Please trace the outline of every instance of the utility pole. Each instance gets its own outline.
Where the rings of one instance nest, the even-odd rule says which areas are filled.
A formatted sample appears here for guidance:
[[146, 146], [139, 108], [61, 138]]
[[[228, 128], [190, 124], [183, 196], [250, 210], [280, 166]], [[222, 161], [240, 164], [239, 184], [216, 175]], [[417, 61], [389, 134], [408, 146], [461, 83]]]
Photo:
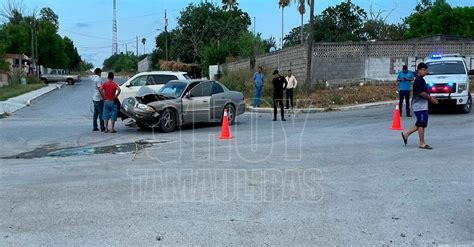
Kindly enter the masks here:
[[256, 17], [254, 17], [254, 24], [253, 31], [255, 37], [256, 35]]
[[139, 49], [138, 46], [138, 36], [136, 36], [136, 56], [138, 57], [139, 56], [138, 49]]
[[313, 46], [314, 38], [314, 29], [313, 31], [314, 25], [314, 11], [315, 7], [314, 4], [314, 0], [310, 0], [310, 16], [309, 29], [309, 33], [307, 51], [307, 56], [306, 75], [306, 79], [305, 83], [304, 88], [308, 89], [311, 87], [312, 65]]
[[113, 0], [113, 33], [112, 50], [112, 55], [117, 54], [118, 47], [117, 36], [117, 28], [116, 11], [116, 0]]
[[37, 42], [36, 23], [36, 18], [34, 15], [33, 18], [31, 25], [31, 56], [33, 67], [33, 73], [36, 77], [37, 76], [39, 75], [37, 67], [38, 56], [37, 47]]
[[169, 58], [168, 55], [168, 33], [167, 29], [168, 25], [168, 21], [166, 9], [165, 10], [165, 42], [166, 58], [167, 62]]

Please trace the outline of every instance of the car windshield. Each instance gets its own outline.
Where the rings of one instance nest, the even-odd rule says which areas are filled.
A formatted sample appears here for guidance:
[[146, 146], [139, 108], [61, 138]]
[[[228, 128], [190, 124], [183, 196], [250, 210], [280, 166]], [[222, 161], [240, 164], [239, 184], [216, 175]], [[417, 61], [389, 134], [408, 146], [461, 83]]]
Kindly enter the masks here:
[[431, 62], [427, 63], [428, 69], [428, 74], [431, 75], [435, 75], [456, 74], [466, 74], [465, 68], [463, 63], [460, 61], [439, 61], [435, 62]]
[[166, 95], [176, 97], [180, 97], [185, 89], [187, 84], [182, 82], [176, 81], [173, 81], [169, 82], [162, 87], [159, 92], [164, 95]]

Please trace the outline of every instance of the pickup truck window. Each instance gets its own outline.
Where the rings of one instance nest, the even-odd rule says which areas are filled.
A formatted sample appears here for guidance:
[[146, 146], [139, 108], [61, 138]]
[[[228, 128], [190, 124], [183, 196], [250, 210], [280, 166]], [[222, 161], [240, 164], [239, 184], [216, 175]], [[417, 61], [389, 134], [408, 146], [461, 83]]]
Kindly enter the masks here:
[[437, 75], [458, 74], [466, 74], [466, 71], [464, 63], [460, 61], [439, 61], [435, 62], [429, 62], [427, 63], [428, 69], [428, 74], [431, 75]]

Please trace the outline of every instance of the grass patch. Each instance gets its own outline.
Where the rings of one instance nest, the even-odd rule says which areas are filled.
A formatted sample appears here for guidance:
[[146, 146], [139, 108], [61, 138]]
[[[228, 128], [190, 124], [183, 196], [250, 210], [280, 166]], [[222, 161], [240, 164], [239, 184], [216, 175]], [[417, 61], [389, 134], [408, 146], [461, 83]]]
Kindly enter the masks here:
[[[294, 92], [294, 96], [297, 107], [315, 107], [328, 109], [327, 111], [333, 110], [333, 107], [338, 106], [377, 102], [393, 100], [398, 99], [398, 87], [395, 82], [378, 85], [348, 86], [341, 88], [326, 88], [324, 82], [318, 82], [314, 87], [308, 90], [303, 90], [300, 85]], [[243, 92], [247, 105], [251, 105], [253, 101], [254, 93], [253, 76], [253, 72], [249, 70], [234, 72], [224, 72], [222, 77], [218, 80], [232, 90]], [[272, 93], [273, 89], [272, 82], [272, 76], [270, 71], [263, 71], [265, 80], [261, 107], [272, 107]]]
[[36, 90], [45, 86], [47, 86], [35, 79], [27, 78], [28, 84], [24, 85], [19, 84], [19, 83], [14, 81], [8, 85], [1, 87], [0, 88], [0, 101], [3, 101], [13, 97], [15, 97], [28, 92]]

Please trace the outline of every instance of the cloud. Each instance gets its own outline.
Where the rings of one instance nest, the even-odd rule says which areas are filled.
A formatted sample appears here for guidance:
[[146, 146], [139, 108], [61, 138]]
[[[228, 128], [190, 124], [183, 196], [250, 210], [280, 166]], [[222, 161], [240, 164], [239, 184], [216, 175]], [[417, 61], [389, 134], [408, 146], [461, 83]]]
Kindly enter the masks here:
[[90, 24], [78, 22], [78, 23], [75, 24], [75, 26], [79, 28], [84, 28], [92, 26]]

